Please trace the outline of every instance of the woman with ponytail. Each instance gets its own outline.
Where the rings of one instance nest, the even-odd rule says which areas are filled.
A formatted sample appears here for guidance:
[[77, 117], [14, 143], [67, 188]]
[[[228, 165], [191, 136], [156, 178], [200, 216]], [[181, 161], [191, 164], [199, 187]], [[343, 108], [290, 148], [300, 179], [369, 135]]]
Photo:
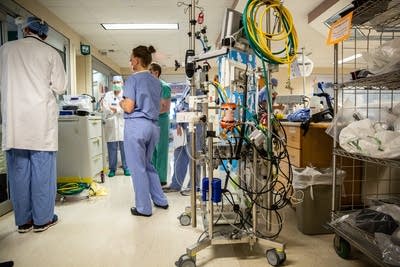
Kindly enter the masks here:
[[133, 174], [132, 179], [135, 196], [135, 206], [131, 208], [132, 215], [148, 217], [152, 215], [152, 201], [157, 208], [168, 209], [168, 201], [162, 190], [158, 174], [151, 162], [154, 149], [159, 139], [160, 131], [159, 127], [157, 123], [159, 117], [161, 94], [161, 82], [149, 72], [149, 65], [152, 61], [152, 53], [156, 53], [154, 47], [139, 46], [133, 49], [130, 60], [133, 73], [126, 81], [124, 90], [123, 99], [120, 104], [125, 113], [124, 143], [127, 165]]

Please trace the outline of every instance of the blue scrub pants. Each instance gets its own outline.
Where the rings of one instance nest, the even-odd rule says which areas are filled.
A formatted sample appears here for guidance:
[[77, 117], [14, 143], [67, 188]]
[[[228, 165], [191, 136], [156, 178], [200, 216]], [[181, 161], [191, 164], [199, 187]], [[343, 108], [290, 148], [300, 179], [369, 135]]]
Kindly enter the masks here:
[[[187, 146], [183, 146], [177, 147], [174, 151], [174, 168], [173, 172], [172, 181], [170, 185], [170, 188], [181, 191], [185, 179], [188, 167], [192, 164], [188, 152], [188, 150], [190, 154], [190, 136], [185, 129], [188, 139]], [[196, 149], [197, 151], [201, 150], [204, 145], [203, 143], [202, 126], [200, 125], [196, 125]], [[199, 181], [198, 177], [200, 177], [201, 173], [201, 168], [198, 164], [196, 167], [197, 180], [196, 178], [197, 187], [199, 187]], [[188, 185], [189, 189], [191, 186], [191, 178]], [[193, 154], [192, 157], [196, 157]]]
[[14, 211], [16, 225], [20, 226], [33, 221], [34, 224], [39, 225], [47, 224], [53, 219], [56, 194], [56, 152], [26, 150], [18, 149], [11, 149], [6, 151], [8, 174], [8, 178], [10, 189], [10, 195]]
[[169, 188], [174, 189], [180, 191], [182, 188], [184, 180], [185, 179], [189, 163], [189, 157], [186, 150], [186, 146], [179, 146], [181, 147], [177, 147], [174, 151], [174, 168], [173, 172], [172, 181]]
[[160, 130], [156, 122], [143, 118], [125, 119], [124, 138], [125, 154], [128, 167], [133, 172], [132, 179], [135, 196], [135, 203], [137, 211], [140, 213], [148, 215], [152, 214], [152, 206], [151, 199], [155, 204], [164, 206], [168, 204], [167, 199], [162, 190], [158, 174], [151, 161], [154, 150], [159, 138]]
[[126, 171], [127, 167], [125, 156], [124, 147], [123, 141], [116, 141], [114, 142], [107, 142], [108, 156], [109, 163], [109, 167], [110, 171], [114, 171], [114, 173], [117, 169], [117, 163], [118, 159], [117, 154], [118, 148], [119, 146], [121, 159], [122, 164], [122, 168]]

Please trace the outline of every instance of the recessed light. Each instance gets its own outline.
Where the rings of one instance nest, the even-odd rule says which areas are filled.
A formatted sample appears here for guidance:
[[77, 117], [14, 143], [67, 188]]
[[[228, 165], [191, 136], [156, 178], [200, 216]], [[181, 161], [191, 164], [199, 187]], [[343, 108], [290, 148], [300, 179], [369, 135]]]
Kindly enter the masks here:
[[103, 28], [107, 30], [177, 30], [179, 29], [179, 25], [178, 23], [164, 24], [146, 24], [126, 23], [102, 23]]
[[356, 54], [354, 55], [353, 55], [338, 61], [338, 64], [340, 64], [348, 62], [360, 57], [362, 57], [362, 54]]

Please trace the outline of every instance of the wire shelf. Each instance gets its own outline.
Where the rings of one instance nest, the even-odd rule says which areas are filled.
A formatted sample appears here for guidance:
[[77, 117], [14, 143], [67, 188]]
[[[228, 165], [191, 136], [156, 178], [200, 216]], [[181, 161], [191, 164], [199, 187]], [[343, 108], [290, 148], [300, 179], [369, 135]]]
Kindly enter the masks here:
[[396, 3], [391, 3], [391, 0], [370, 0], [365, 2], [361, 5], [355, 9], [353, 16], [353, 25], [357, 26], [370, 27], [374, 28], [378, 31], [386, 31], [387, 28], [394, 29], [400, 29], [400, 4]]
[[[386, 267], [386, 266], [390, 266], [382, 261], [382, 254], [376, 242], [374, 237], [368, 234], [362, 230], [346, 221], [341, 221], [335, 222], [335, 220], [329, 224], [333, 228], [335, 233], [342, 237], [359, 250], [374, 261], [378, 265]], [[350, 213], [338, 212], [333, 213], [333, 218], [336, 219]]]
[[372, 163], [378, 164], [380, 165], [393, 167], [398, 168], [400, 168], [400, 160], [392, 159], [388, 159], [376, 158], [348, 152], [340, 148], [335, 148], [332, 153], [338, 156], [341, 156], [358, 160], [366, 161]]
[[391, 72], [358, 79], [346, 82], [340, 85], [342, 88], [347, 89], [355, 89], [353, 88], [362, 89], [362, 88], [367, 89], [379, 90], [386, 89], [395, 90], [400, 89], [400, 71], [396, 70]]

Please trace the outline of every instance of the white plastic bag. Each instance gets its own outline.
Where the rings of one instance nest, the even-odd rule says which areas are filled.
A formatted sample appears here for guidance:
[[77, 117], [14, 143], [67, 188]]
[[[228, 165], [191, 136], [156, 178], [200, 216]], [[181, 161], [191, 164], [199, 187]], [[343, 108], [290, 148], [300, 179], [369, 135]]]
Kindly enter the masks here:
[[[297, 190], [301, 190], [311, 186], [310, 195], [311, 193], [311, 199], [314, 199], [313, 186], [316, 185], [332, 185], [332, 181], [333, 169], [331, 168], [315, 168], [308, 167], [304, 168], [293, 168], [293, 188]], [[336, 170], [337, 176], [336, 184], [341, 185], [345, 177], [345, 171], [338, 169]]]
[[369, 119], [362, 120], [353, 122], [342, 130], [339, 135], [339, 143], [342, 148], [351, 153], [357, 153], [378, 158], [395, 158], [400, 157], [400, 132], [397, 132], [385, 130], [380, 127], [374, 127], [374, 123]]
[[384, 43], [380, 46], [374, 49], [372, 49], [368, 52], [363, 52], [362, 56], [367, 63], [368, 69], [371, 73], [377, 74], [381, 74], [396, 70], [400, 68], [400, 39], [394, 39]]
[[[293, 168], [293, 187], [297, 189], [303, 189], [309, 186], [314, 185], [320, 185], [322, 184], [327, 185], [331, 185], [332, 181], [333, 169], [331, 168], [317, 168], [307, 167], [305, 168]], [[336, 170], [337, 176], [337, 185], [340, 185], [345, 176], [345, 171], [338, 169]]]

